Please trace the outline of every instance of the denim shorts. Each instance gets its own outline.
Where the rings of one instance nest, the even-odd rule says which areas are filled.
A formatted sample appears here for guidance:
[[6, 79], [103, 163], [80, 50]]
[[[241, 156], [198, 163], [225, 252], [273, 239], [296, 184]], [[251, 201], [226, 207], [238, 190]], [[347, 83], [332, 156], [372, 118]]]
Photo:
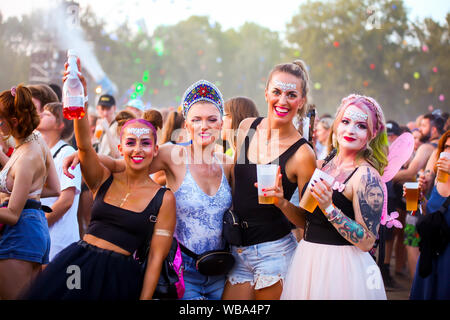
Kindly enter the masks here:
[[272, 286], [279, 281], [284, 281], [294, 253], [297, 247], [297, 243], [294, 234], [291, 233], [278, 240], [266, 242], [254, 245], [238, 247], [232, 245], [232, 253], [235, 258], [235, 265], [228, 275], [227, 280], [233, 285], [239, 283], [249, 282], [257, 290]]
[[39, 209], [24, 209], [20, 215], [18, 222], [13, 226], [9, 225], [5, 225], [1, 236], [0, 237], [0, 259], [15, 259], [38, 263], [41, 264], [46, 264], [49, 262], [50, 238], [47, 221], [44, 212]]
[[206, 276], [199, 273], [196, 268], [194, 259], [188, 256], [182, 252], [182, 256], [184, 268], [184, 273], [183, 273], [185, 285], [185, 293], [181, 300], [221, 300], [226, 278], [225, 275], [217, 276]]

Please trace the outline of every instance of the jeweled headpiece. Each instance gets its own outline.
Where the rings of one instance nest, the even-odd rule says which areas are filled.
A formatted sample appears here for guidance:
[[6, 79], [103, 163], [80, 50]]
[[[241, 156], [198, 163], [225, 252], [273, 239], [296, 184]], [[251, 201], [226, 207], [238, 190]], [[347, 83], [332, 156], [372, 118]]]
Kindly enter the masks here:
[[192, 105], [200, 101], [206, 101], [211, 103], [215, 105], [219, 111], [222, 117], [223, 115], [223, 111], [224, 101], [221, 93], [217, 87], [213, 84], [208, 81], [204, 80], [199, 80], [187, 89], [183, 95], [182, 104], [183, 115], [186, 120], [188, 112]]

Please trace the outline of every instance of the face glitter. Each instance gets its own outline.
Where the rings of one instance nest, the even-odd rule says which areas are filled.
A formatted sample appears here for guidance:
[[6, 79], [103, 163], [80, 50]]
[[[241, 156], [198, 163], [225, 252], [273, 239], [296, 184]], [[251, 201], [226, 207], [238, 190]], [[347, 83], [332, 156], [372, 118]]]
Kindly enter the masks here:
[[351, 111], [352, 110], [346, 110], [344, 114], [344, 117], [346, 117], [350, 119], [355, 122], [366, 122], [368, 118], [368, 115], [363, 113]]
[[148, 134], [150, 134], [150, 129], [148, 128], [127, 128], [127, 132], [130, 134], [132, 134], [139, 138], [143, 135]]
[[294, 83], [286, 83], [278, 80], [274, 80], [274, 84], [278, 87], [283, 91], [296, 90], [296, 84]]

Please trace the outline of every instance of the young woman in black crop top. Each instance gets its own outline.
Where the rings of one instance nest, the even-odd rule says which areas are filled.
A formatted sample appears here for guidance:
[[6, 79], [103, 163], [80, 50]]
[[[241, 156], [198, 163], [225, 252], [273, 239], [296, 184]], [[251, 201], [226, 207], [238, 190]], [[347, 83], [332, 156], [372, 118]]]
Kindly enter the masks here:
[[383, 184], [380, 177], [387, 164], [387, 156], [388, 146], [383, 113], [377, 102], [373, 98], [356, 95], [351, 95], [342, 100], [332, 127], [332, 140], [337, 152], [333, 159], [323, 166], [319, 163], [323, 170], [336, 179], [332, 186], [323, 181], [312, 181], [312, 193], [319, 203], [318, 208], [312, 213], [307, 213], [304, 239], [300, 241], [288, 273], [281, 298], [293, 300], [314, 299], [362, 299], [387, 299], [380, 271], [374, 260], [368, 252], [374, 245], [377, 236], [382, 214], [384, 197]]
[[[302, 190], [309, 180], [316, 166], [316, 159], [313, 149], [300, 134], [293, 124], [293, 118], [299, 114], [304, 114], [306, 109], [309, 77], [303, 61], [276, 65], [269, 75], [265, 91], [265, 95], [268, 106], [268, 118], [249, 118], [242, 121], [238, 130], [233, 180], [233, 210], [245, 223], [243, 231], [243, 242], [241, 246], [233, 246], [232, 251], [236, 261], [234, 268], [228, 275], [223, 299], [262, 299], [275, 300], [280, 298], [284, 278], [297, 244], [295, 237], [291, 232], [293, 225], [304, 225], [304, 211], [288, 201], [296, 189]], [[276, 187], [266, 190], [266, 195], [275, 197], [275, 204], [265, 205], [258, 203], [256, 168], [256, 163], [261, 164], [271, 163], [280, 165]]]
[[[121, 131], [119, 150], [124, 159], [126, 169], [122, 172], [113, 174], [101, 164], [90, 140], [88, 120], [86, 116], [79, 120], [74, 120], [75, 133], [83, 178], [95, 197], [92, 212], [92, 218], [87, 232], [83, 239], [60, 252], [35, 282], [24, 298], [31, 299], [135, 300], [139, 299], [151, 299], [159, 278], [162, 263], [169, 251], [176, 220], [175, 213], [175, 199], [172, 191], [162, 188], [149, 178], [148, 167], [158, 151], [156, 130], [152, 124], [142, 119], [131, 120], [124, 124]], [[149, 230], [154, 227], [150, 216], [157, 216], [157, 221], [155, 225], [145, 275], [141, 271], [141, 267], [132, 254], [139, 248], [146, 245]], [[79, 77], [87, 89], [84, 76]]]

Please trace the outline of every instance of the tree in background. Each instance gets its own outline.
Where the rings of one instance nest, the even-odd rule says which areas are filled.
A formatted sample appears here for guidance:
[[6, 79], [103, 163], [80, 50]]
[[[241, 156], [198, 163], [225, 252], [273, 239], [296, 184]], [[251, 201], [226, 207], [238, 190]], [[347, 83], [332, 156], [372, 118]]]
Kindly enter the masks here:
[[[117, 84], [119, 92], [116, 98], [120, 107], [131, 98], [138, 97], [156, 107], [178, 106], [186, 86], [201, 78], [214, 82], [220, 88], [226, 99], [235, 96], [248, 96], [255, 101], [261, 114], [265, 114], [264, 88], [267, 74], [275, 64], [301, 58], [309, 65], [312, 82], [312, 96], [320, 114], [334, 112], [342, 97], [354, 92], [372, 96], [378, 100], [384, 108], [387, 118], [403, 123], [414, 119], [418, 114], [428, 112], [428, 106], [448, 110], [450, 66], [449, 56], [449, 36], [450, 14], [443, 25], [429, 19], [411, 22], [403, 0], [334, 0], [330, 1], [310, 1], [299, 6], [298, 12], [287, 25], [285, 40], [276, 32], [254, 23], [247, 23], [236, 29], [223, 30], [220, 24], [212, 22], [208, 17], [193, 16], [172, 26], [160, 26], [150, 35], [142, 28], [135, 33], [128, 22], [107, 33], [105, 21], [99, 18], [90, 7], [82, 8], [80, 22], [88, 41], [92, 46], [101, 65], [110, 79]], [[39, 26], [46, 25], [38, 11], [18, 18], [3, 19], [0, 11], [0, 68], [6, 76], [0, 77], [0, 87], [4, 89], [20, 82], [27, 82], [29, 77], [30, 55], [36, 44], [47, 36]], [[90, 80], [89, 95], [94, 98], [95, 84]]]

